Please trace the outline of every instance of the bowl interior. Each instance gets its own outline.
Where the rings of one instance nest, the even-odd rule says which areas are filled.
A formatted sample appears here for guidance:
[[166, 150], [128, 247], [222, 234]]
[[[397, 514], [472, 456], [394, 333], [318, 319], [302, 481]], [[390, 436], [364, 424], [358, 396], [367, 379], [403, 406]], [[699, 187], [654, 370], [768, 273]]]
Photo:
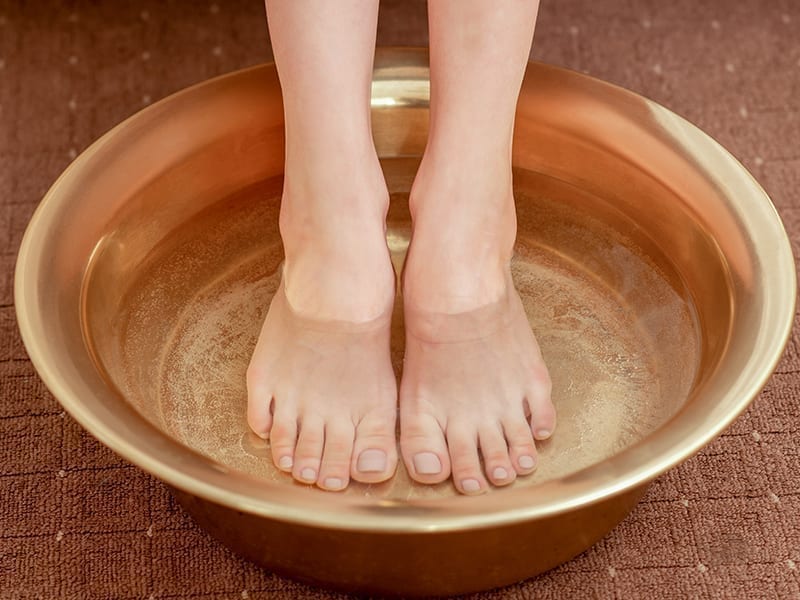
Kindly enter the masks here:
[[[282, 250], [277, 224], [282, 181], [279, 175], [243, 187], [196, 210], [195, 198], [181, 193], [167, 167], [136, 199], [136, 211], [121, 217], [94, 256], [84, 287], [86, 336], [103, 371], [127, 401], [166, 435], [237, 471], [286, 486], [300, 486], [272, 465], [267, 444], [249, 431], [245, 418], [246, 396], [245, 371], [269, 303], [278, 283]], [[558, 434], [540, 445], [541, 459], [537, 472], [512, 484], [518, 488], [561, 477], [608, 458], [646, 437], [673, 416], [688, 399], [699, 363], [701, 341], [691, 295], [677, 269], [636, 221], [617, 210], [614, 204], [564, 180], [522, 168], [515, 169], [515, 187], [519, 229], [512, 272], [550, 369], [559, 420]], [[387, 239], [398, 274], [401, 269], [412, 228], [406, 200], [420, 156], [382, 157], [391, 197]], [[456, 494], [450, 481], [433, 487], [413, 484], [401, 465], [398, 476], [381, 485], [352, 484], [345, 494], [400, 500]], [[398, 294], [393, 324], [392, 358], [398, 379], [402, 372], [403, 340], [402, 298]], [[141, 225], [166, 202], [174, 218], [155, 235], [142, 236]], [[141, 259], [120, 278], [119, 249]], [[195, 173], [189, 160], [180, 167]], [[273, 151], [281, 153], [279, 137]]]

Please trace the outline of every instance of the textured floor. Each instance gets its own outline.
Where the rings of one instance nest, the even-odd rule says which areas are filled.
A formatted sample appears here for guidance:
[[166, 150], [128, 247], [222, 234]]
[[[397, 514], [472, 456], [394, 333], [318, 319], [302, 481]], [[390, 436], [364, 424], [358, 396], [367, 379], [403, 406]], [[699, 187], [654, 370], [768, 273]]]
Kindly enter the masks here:
[[[13, 265], [24, 227], [42, 195], [71, 159], [102, 133], [143, 106], [194, 82], [270, 58], [263, 8], [258, 1], [31, 2], [0, 0], [0, 598], [258, 598], [339, 597], [261, 571], [236, 557], [205, 535], [175, 506], [164, 486], [99, 445], [68, 417], [40, 383], [27, 358], [16, 328], [12, 293]], [[542, 576], [479, 598], [800, 598], [800, 460], [796, 441], [800, 416], [800, 357], [795, 336], [773, 379], [745, 415], [700, 454], [655, 481], [646, 497], [625, 521], [596, 546], [570, 562]], [[733, 152], [768, 190], [784, 219], [796, 252], [800, 241], [800, 70], [800, 3], [795, 0], [544, 0], [532, 55], [537, 58], [576, 69], [638, 91], [692, 120]], [[378, 43], [418, 45], [426, 43], [424, 3], [384, 1]]]

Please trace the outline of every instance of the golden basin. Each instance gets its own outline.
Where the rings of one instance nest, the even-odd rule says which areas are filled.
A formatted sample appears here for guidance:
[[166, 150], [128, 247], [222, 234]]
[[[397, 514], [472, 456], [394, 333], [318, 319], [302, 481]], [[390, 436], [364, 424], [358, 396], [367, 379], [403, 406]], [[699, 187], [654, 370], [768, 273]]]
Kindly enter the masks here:
[[[739, 416], [767, 381], [788, 339], [795, 306], [795, 269], [787, 236], [768, 197], [745, 169], [711, 138], [665, 108], [623, 89], [559, 68], [531, 62], [523, 86], [516, 119], [514, 158], [519, 230], [513, 273], [552, 374], [559, 426], [551, 441], [540, 443], [541, 465], [535, 474], [481, 497], [459, 497], [449, 482], [431, 488], [412, 483], [402, 468], [390, 482], [371, 486], [356, 484], [340, 495], [297, 484], [272, 466], [265, 443], [247, 431], [244, 371], [276, 282], [282, 254], [277, 225], [284, 146], [281, 95], [274, 66], [265, 65], [226, 75], [171, 96], [122, 123], [84, 152], [51, 188], [32, 219], [21, 247], [16, 275], [16, 307], [24, 342], [37, 371], [67, 411], [97, 438], [131, 462], [166, 482], [195, 521], [237, 552], [277, 572], [351, 591], [405, 595], [460, 593], [504, 585], [543, 572], [588, 548], [627, 515], [654, 478], [693, 455]], [[427, 54], [416, 49], [387, 49], [377, 52], [372, 98], [374, 135], [391, 194], [387, 239], [397, 268], [401, 266], [410, 231], [406, 198], [426, 139], [428, 95]], [[402, 301], [398, 298], [392, 350], [398, 377], [402, 358]]]

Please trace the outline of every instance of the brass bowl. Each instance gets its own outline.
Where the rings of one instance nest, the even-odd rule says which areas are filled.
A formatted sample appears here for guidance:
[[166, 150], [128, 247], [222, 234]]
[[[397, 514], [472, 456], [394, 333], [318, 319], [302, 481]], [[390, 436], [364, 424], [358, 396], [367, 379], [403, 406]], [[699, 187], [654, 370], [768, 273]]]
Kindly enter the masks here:
[[[391, 482], [370, 486], [355, 484], [339, 495], [296, 484], [271, 466], [265, 445], [245, 427], [245, 367], [276, 280], [281, 254], [276, 222], [283, 164], [283, 113], [275, 67], [264, 65], [223, 76], [171, 96], [122, 123], [84, 152], [53, 185], [32, 219], [21, 247], [16, 274], [16, 308], [24, 342], [37, 371], [67, 411], [98, 439], [130, 461], [166, 482], [196, 521], [237, 552], [273, 570], [313, 582], [363, 592], [405, 594], [449, 594], [485, 589], [524, 579], [568, 560], [601, 538], [631, 510], [653, 479], [691, 456], [739, 416], [767, 381], [788, 339], [795, 306], [795, 270], [787, 235], [767, 195], [735, 159], [704, 133], [663, 107], [623, 89], [560, 68], [530, 63], [516, 117], [514, 159], [519, 228], [514, 274], [553, 376], [559, 426], [552, 440], [541, 444], [540, 470], [508, 488], [475, 498], [458, 497], [449, 482], [429, 488], [412, 483], [402, 468]], [[387, 238], [398, 268], [410, 234], [406, 197], [426, 139], [428, 96], [427, 55], [417, 49], [384, 49], [377, 53], [372, 98], [374, 135], [392, 197]], [[398, 299], [392, 352], [399, 375], [402, 352], [402, 310]]]

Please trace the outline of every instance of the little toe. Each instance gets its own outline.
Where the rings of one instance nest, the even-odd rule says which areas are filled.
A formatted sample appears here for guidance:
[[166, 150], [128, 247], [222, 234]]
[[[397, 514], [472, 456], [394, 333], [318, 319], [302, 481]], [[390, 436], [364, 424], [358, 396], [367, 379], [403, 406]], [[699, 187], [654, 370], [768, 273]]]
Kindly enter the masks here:
[[354, 480], [365, 483], [375, 483], [387, 480], [394, 474], [398, 461], [395, 431], [396, 425], [396, 410], [392, 409], [389, 414], [373, 413], [368, 415], [357, 425], [350, 469], [351, 476]]
[[448, 453], [448, 449], [443, 432], [438, 422], [432, 415], [426, 414], [406, 415], [401, 420], [401, 449], [405, 465], [411, 477], [418, 482], [430, 484], [444, 481], [450, 474], [450, 463]]
[[484, 467], [487, 478], [496, 486], [508, 485], [516, 479], [516, 471], [509, 457], [508, 446], [499, 424], [495, 426], [487, 426], [481, 429], [479, 436], [480, 447], [484, 460]]
[[294, 458], [297, 439], [297, 420], [295, 414], [276, 414], [270, 431], [270, 444], [271, 452], [274, 464], [280, 469], [285, 472], [291, 472], [294, 464]]
[[545, 440], [551, 437], [556, 425], [556, 413], [553, 404], [549, 401], [531, 402], [531, 412], [530, 427], [535, 440]]
[[266, 387], [259, 382], [253, 381], [248, 376], [247, 385], [248, 398], [247, 407], [247, 421], [249, 426], [255, 434], [264, 439], [268, 439], [270, 434], [273, 419], [272, 416], [272, 395]]
[[485, 493], [489, 488], [481, 469], [478, 451], [478, 439], [477, 432], [466, 427], [449, 427], [447, 433], [447, 442], [450, 456], [453, 481], [457, 489], [462, 493], [468, 495], [474, 495]]
[[552, 434], [556, 425], [556, 411], [551, 399], [551, 385], [550, 380], [545, 371], [544, 375], [539, 377], [535, 383], [527, 393], [526, 398], [531, 414], [531, 419], [530, 424], [533, 435], [536, 440], [543, 440], [549, 438]]
[[325, 428], [324, 447], [317, 484], [322, 488], [331, 491], [342, 491], [348, 484], [355, 429], [351, 421], [337, 420], [328, 423]]
[[538, 455], [530, 427], [522, 414], [517, 417], [511, 417], [503, 422], [503, 429], [508, 446], [509, 457], [516, 471], [519, 475], [523, 475], [531, 473], [535, 468], [538, 462]]
[[292, 470], [293, 477], [302, 483], [311, 484], [317, 483], [324, 446], [324, 424], [321, 419], [313, 418], [307, 418], [301, 424], [294, 456], [294, 464]]

